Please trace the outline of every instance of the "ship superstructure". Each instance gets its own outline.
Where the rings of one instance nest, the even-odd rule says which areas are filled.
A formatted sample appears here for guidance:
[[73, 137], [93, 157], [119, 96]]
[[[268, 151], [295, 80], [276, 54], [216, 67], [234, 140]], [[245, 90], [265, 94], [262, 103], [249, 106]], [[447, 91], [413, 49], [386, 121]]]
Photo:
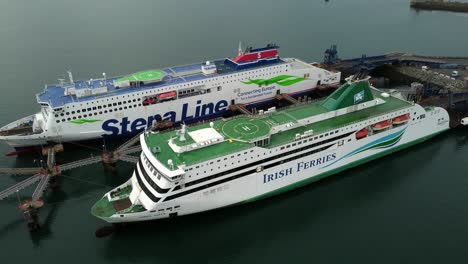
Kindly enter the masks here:
[[327, 71], [294, 58], [280, 58], [278, 54], [278, 46], [270, 44], [263, 48], [239, 50], [239, 54], [235, 57], [182, 66], [169, 67], [161, 70], [149, 70], [110, 79], [104, 73], [102, 78], [85, 81], [74, 81], [70, 71], [68, 84], [62, 79], [60, 84], [46, 86], [45, 90], [36, 96], [41, 108], [40, 112], [13, 122], [0, 129], [0, 139], [15, 147], [21, 147], [46, 144], [52, 142], [64, 142], [94, 139], [106, 136], [120, 136], [140, 132], [162, 120], [173, 123], [190, 122], [222, 115], [226, 112], [230, 104], [242, 104], [249, 108], [271, 101], [278, 94], [287, 94], [296, 97], [306, 94], [319, 85], [327, 85], [338, 84], [340, 80], [340, 73]]
[[401, 99], [371, 87], [367, 80], [351, 80], [323, 100], [279, 110], [272, 108], [255, 116], [243, 116], [227, 119], [221, 119], [167, 132], [145, 132], [141, 136], [142, 153], [131, 178], [125, 183], [104, 195], [91, 210], [94, 215], [108, 222], [126, 222], [165, 218], [190, 214], [256, 200], [292, 189], [418, 143], [449, 129], [449, 114], [442, 108], [421, 106]]

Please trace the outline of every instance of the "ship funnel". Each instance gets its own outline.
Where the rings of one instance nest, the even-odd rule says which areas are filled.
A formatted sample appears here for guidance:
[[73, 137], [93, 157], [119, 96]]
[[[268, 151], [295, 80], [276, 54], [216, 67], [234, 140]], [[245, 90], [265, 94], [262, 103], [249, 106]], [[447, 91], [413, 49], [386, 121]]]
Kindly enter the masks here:
[[323, 101], [321, 105], [329, 111], [332, 111], [371, 101], [375, 98], [374, 97], [370, 89], [368, 80], [359, 80], [361, 81], [348, 82], [343, 85], [336, 90]]

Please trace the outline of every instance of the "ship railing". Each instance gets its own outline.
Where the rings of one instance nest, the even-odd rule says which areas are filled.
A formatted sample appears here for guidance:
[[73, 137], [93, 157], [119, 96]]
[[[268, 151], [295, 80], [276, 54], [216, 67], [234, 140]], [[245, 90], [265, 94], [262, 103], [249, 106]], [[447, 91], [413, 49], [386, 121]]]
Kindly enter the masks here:
[[[328, 129], [320, 131], [319, 133], [315, 133], [315, 132], [310, 136], [314, 136], [337, 130], [351, 125], [363, 122], [365, 120], [358, 120], [360, 121], [355, 121], [351, 122], [338, 126]], [[388, 111], [381, 113], [375, 114], [368, 117], [370, 118], [381, 115], [385, 115], [402, 109], [406, 109], [407, 107], [406, 105], [405, 107], [401, 107]], [[286, 144], [287, 143], [275, 143], [277, 144], [271, 144], [267, 146], [269, 147], [274, 147]], [[300, 139], [296, 139], [298, 140], [302, 140], [302, 138]]]
[[[364, 121], [365, 120], [361, 120], [359, 121], [355, 121], [351, 122], [338, 126], [329, 129], [323, 130], [318, 133], [314, 132], [311, 136], [311, 137], [340, 129], [344, 127], [359, 123]], [[214, 156], [206, 157], [200, 160], [199, 162], [203, 162], [203, 161], [215, 159], [227, 156], [241, 151], [250, 148], [248, 147], [240, 149], [236, 149], [235, 151], [232, 151], [220, 154]], [[381, 115], [385, 115], [402, 109], [406, 109], [407, 107], [408, 106], [404, 106], [392, 110], [381, 113], [376, 114], [369, 116], [369, 118]], [[279, 143], [266, 145], [267, 148], [270, 148], [279, 146], [284, 145], [291, 142], [281, 142], [283, 143]], [[242, 117], [242, 115], [238, 115], [240, 116], [236, 116], [229, 118], [219, 118], [217, 119], [230, 120], [236, 119]], [[203, 123], [210, 122], [210, 120], [201, 122], [199, 123]], [[294, 137], [291, 140], [295, 141]], [[302, 137], [301, 139], [297, 139], [299, 140], [303, 140]], [[252, 144], [251, 148], [252, 146], [253, 148], [253, 142]]]
[[[65, 83], [63, 84], [46, 84], [43, 92], [36, 94], [36, 98], [38, 103], [44, 102], [38, 97], [44, 94], [49, 86], [60, 86], [66, 88], [64, 86], [75, 85], [71, 83]], [[93, 81], [102, 81], [106, 82], [108, 88], [116, 88], [112, 83], [108, 83], [108, 81], [126, 76], [127, 75], [120, 75], [122, 76], [117, 76], [102, 78], [93, 79]], [[173, 69], [173, 67], [167, 68], [162, 67], [163, 71], [167, 69], [174, 72], [174, 77], [167, 81], [165, 81], [169, 84], [174, 84], [179, 83], [173, 81], [180, 79], [183, 81], [181, 77], [180, 73], [176, 73]], [[108, 90], [105, 94], [95, 95], [84, 97], [87, 98], [94, 98], [94, 99], [106, 97], [112, 94], [118, 93], [119, 91], [117, 88], [112, 90]], [[69, 95], [74, 103], [83, 101], [75, 95]], [[148, 84], [143, 86], [143, 89], [147, 89], [154, 88], [153, 84]], [[203, 64], [186, 64], [188, 65], [176, 66], [177, 67], [185, 67], [199, 65], [201, 66]], [[50, 99], [47, 101], [51, 107], [53, 105]], [[252, 70], [250, 68], [248, 69], [243, 69], [238, 71], [248, 70]], [[62, 100], [60, 106], [65, 104]], [[285, 63], [284, 60], [280, 62]], [[218, 61], [217, 59], [212, 61]], [[172, 76], [169, 73], [168, 76]], [[55, 104], [54, 107], [58, 107]], [[144, 69], [140, 71], [145, 71]], [[87, 100], [82, 100], [85, 101]]]

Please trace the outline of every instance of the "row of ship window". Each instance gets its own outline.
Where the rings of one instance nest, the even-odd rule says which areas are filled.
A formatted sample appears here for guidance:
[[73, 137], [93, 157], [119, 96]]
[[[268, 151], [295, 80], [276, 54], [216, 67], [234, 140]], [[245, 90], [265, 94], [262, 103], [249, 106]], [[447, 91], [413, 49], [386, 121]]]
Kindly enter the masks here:
[[[79, 118], [99, 115], [95, 112], [90, 114], [86, 114], [82, 116], [68, 118], [60, 120], [56, 120], [56, 123], [64, 122], [67, 121], [74, 120], [77, 118]], [[81, 113], [79, 112], [85, 113], [86, 111], [90, 111], [99, 109], [106, 108], [106, 107], [105, 103], [104, 105], [90, 108], [85, 108], [81, 110], [77, 110], [76, 113]], [[59, 114], [55, 114], [56, 119], [60, 116], [67, 116], [71, 114], [75, 114], [75, 111], [74, 111], [63, 113]], [[122, 105], [122, 102], [117, 102], [119, 103], [108, 104], [107, 107], [117, 106], [118, 105]], [[138, 99], [128, 100], [128, 104], [129, 103], [134, 102], [142, 100], [139, 97]], [[217, 91], [221, 91], [221, 86], [217, 86]], [[117, 109], [116, 107], [113, 111], [122, 110], [122, 108]], [[139, 105], [134, 105], [133, 107], [141, 106], [143, 104], [137, 104]], [[264, 73], [263, 75], [254, 76], [254, 77], [258, 77], [266, 75]], [[123, 101], [123, 105], [127, 103], [126, 101]], [[102, 114], [104, 112], [100, 111], [99, 114]], [[145, 92], [149, 94], [149, 91]], [[133, 106], [129, 106], [130, 109]], [[125, 106], [123, 109], [127, 109]], [[109, 110], [110, 113], [113, 110]], [[108, 111], [104, 111], [105, 114]], [[275, 72], [273, 74], [277, 73], [279, 72]], [[211, 90], [207, 91], [210, 92]]]
[[[143, 104], [139, 103], [138, 104], [130, 105], [112, 109], [86, 114], [65, 118], [60, 119], [55, 121], [57, 123], [74, 120], [87, 117], [96, 116], [99, 114], [107, 113], [111, 113], [114, 111], [123, 110], [129, 108], [152, 104], [145, 101]], [[55, 118], [62, 117], [77, 114], [89, 112], [95, 110], [100, 110], [104, 108], [123, 105], [127, 104], [127, 100], [122, 102], [119, 102], [105, 105], [86, 108], [79, 110], [59, 114], [55, 114]], [[141, 101], [143, 99], [139, 98], [138, 99], [128, 100], [128, 104], [131, 104], [133, 102]], [[223, 87], [218, 86], [216, 91], [221, 91]], [[185, 90], [192, 92], [195, 96], [194, 89], [190, 90]], [[208, 92], [211, 92], [211, 89], [208, 89]], [[190, 94], [185, 95], [190, 97]]]
[[169, 188], [166, 189], [161, 187], [155, 182], [152, 180], [151, 179], [144, 168], [142, 163], [140, 159], [137, 165], [137, 168], [135, 168], [135, 174], [137, 178], [141, 176], [138, 170], [138, 168], [140, 169], [143, 175], [143, 176], [153, 189], [160, 194], [163, 194], [168, 192], [169, 190]]
[[[283, 146], [279, 149], [282, 150], [286, 149], [284, 148], [289, 148], [292, 146], [301, 145], [299, 144], [305, 143], [308, 141], [316, 140], [327, 136], [335, 134], [339, 132], [339, 130], [338, 130], [323, 134], [322, 135], [311, 138], [301, 141], [296, 142], [289, 145]], [[320, 144], [328, 142], [331, 140], [335, 140], [334, 138], [330, 138], [329, 140], [322, 141], [311, 145], [307, 147], [313, 147]], [[201, 167], [199, 166], [203, 167], [203, 164], [195, 167], [197, 169]], [[192, 168], [188, 168], [187, 171], [189, 171], [193, 170], [193, 166]], [[241, 157], [241, 153], [240, 153], [236, 155]], [[218, 159], [216, 162], [220, 162], [222, 160]], [[211, 161], [209, 164], [211, 164], [215, 163], [213, 162], [215, 161]], [[244, 155], [248, 154], [248, 152], [244, 152]], [[234, 158], [235, 156], [233, 155], [229, 158]], [[223, 159], [227, 161], [227, 157]], [[250, 150], [250, 152], [253, 152], [253, 150]], [[257, 157], [260, 157], [260, 155], [257, 155]], [[270, 153], [272, 153], [271, 150]], [[266, 153], [263, 154], [266, 155]], [[247, 161], [247, 159], [244, 160]], [[207, 164], [205, 165], [208, 165], [208, 162]]]
[[[187, 187], [206, 181], [223, 176], [224, 175], [250, 167], [262, 164], [269, 161], [273, 160], [281, 156], [286, 156], [296, 152], [300, 152], [309, 148], [314, 147], [333, 141], [344, 138], [352, 134], [354, 132], [351, 132], [332, 138], [300, 148], [284, 153], [280, 155], [267, 158], [262, 160], [229, 170], [207, 177], [202, 178], [185, 184], [185, 187]], [[164, 200], [167, 201], [172, 200], [185, 195], [229, 181], [245, 176], [249, 175], [257, 170], [252, 170], [236, 175], [232, 176], [228, 178], [199, 187], [183, 192], [169, 196]], [[264, 169], [279, 165], [280, 164], [316, 153], [324, 150], [332, 146], [332, 144], [317, 149], [288, 158], [284, 160], [278, 161], [270, 165], [262, 166], [262, 169]], [[182, 186], [176, 186], [173, 191], [179, 190]], [[425, 114], [417, 118], [425, 118]], [[335, 134], [339, 131], [334, 131]]]
[[[286, 148], [295, 147], [293, 146], [299, 145], [308, 141], [316, 140], [327, 136], [335, 134], [339, 132], [339, 130], [338, 130], [323, 134], [322, 135], [316, 136], [312, 138], [312, 137], [307, 140], [307, 139], [305, 140], [296, 142], [289, 145], [284, 146], [280, 148], [282, 150]], [[330, 139], [313, 144], [308, 147], [314, 147], [314, 145], [320, 144], [325, 142], [329, 142], [330, 140], [334, 140], [334, 138], [330, 138]]]
[[[230, 170], [225, 171], [221, 173], [215, 174], [209, 177], [207, 177], [187, 183], [185, 185], [186, 187], [211, 179], [224, 175], [231, 173], [235, 171], [241, 170], [254, 165], [259, 164], [262, 162], [267, 162], [278, 158], [284, 156], [303, 151], [307, 149], [316, 147], [327, 143], [341, 139], [347, 137], [353, 133], [353, 132], [349, 133], [348, 133], [325, 140], [309, 145], [299, 148], [286, 152], [282, 153], [279, 155], [273, 156], [253, 163], [247, 164], [243, 166], [234, 168]], [[244, 155], [248, 153], [246, 152], [245, 151]], [[232, 159], [235, 156], [231, 156]], [[225, 160], [227, 159], [226, 157]], [[219, 159], [218, 162], [220, 161]]]
[[[223, 172], [191, 182], [185, 184], [185, 187], [187, 187], [206, 181], [223, 176], [230, 173], [244, 169], [250, 167], [260, 165], [280, 157], [304, 150], [305, 149], [309, 148], [309, 145], [305, 148], [291, 151], [286, 154], [278, 156], [271, 157], [249, 164], [233, 169]], [[182, 192], [168, 196], [164, 201], [169, 201], [189, 194], [195, 192], [208, 188], [246, 176], [250, 175], [256, 172], [257, 168], [253, 169], [245, 172], [217, 181]], [[324, 151], [334, 144], [330, 144], [314, 150], [313, 150], [294, 156], [287, 158], [288, 159], [279, 160], [271, 164], [262, 166], [261, 165], [262, 169], [266, 169], [277, 166], [290, 161]], [[181, 185], [174, 187], [174, 191], [181, 190]]]
[[[163, 209], [159, 209], [158, 212], [171, 211], [172, 211], [172, 207], [170, 207]], [[180, 208], [180, 205], [176, 205], [178, 206], [174, 206], [175, 211], [176, 210]], [[152, 210], [149, 212], [154, 212], [152, 213], [156, 212], [156, 210]]]
[[[102, 114], [115, 112], [127, 109], [135, 108], [140, 106], [143, 105], [139, 103], [139, 104], [130, 105], [112, 109], [105, 110], [97, 112], [75, 116], [71, 117], [63, 118], [60, 120], [56, 120], [56, 124], [57, 123], [74, 120], [78, 119], [83, 118], [100, 115]], [[66, 114], [60, 114], [60, 116], [65, 116], [70, 114], [68, 111]], [[73, 111], [70, 113], [75, 115], [75, 111]], [[97, 109], [102, 109], [100, 105]], [[82, 112], [87, 112], [84, 108]], [[80, 113], [80, 110], [78, 110], [77, 113]], [[106, 105], [102, 107], [106, 108]], [[55, 116], [58, 117], [57, 113]], [[97, 107], [92, 107], [95, 108]]]

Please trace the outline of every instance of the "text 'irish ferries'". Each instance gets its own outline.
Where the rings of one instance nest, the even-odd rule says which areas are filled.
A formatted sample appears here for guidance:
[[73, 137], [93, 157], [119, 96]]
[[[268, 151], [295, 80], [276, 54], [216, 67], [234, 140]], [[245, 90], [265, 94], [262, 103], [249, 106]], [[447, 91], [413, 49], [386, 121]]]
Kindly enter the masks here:
[[292, 167], [285, 169], [272, 173], [263, 175], [263, 183], [267, 183], [284, 177], [292, 174], [295, 172], [301, 172], [299, 171], [310, 169], [314, 167], [319, 165], [324, 164], [335, 159], [336, 159], [336, 153], [334, 153], [327, 155], [310, 161], [304, 162], [298, 162], [295, 167], [295, 168], [294, 172]]

